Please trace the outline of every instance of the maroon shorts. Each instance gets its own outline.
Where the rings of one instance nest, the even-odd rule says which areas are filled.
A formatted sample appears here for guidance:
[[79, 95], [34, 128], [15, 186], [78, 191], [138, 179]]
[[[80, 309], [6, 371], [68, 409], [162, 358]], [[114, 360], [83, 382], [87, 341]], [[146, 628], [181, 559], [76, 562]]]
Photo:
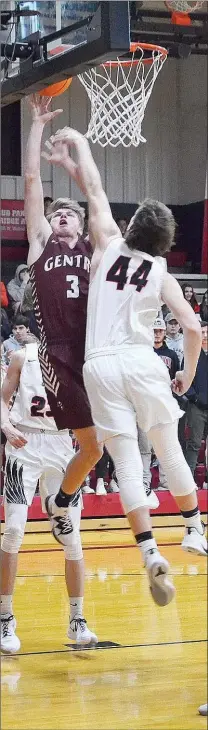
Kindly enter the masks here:
[[82, 373], [82, 364], [76, 363], [74, 367], [63, 362], [56, 357], [49, 351], [46, 352], [39, 349], [39, 360], [43, 377], [43, 380], [47, 396], [48, 402], [58, 430], [68, 429], [73, 430], [85, 428], [93, 426], [90, 403], [85, 388]]

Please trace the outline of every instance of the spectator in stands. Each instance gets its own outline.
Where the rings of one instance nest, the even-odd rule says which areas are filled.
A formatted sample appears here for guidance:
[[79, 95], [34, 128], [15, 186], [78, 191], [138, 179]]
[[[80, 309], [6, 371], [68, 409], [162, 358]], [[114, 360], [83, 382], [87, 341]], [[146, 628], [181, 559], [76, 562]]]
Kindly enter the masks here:
[[[154, 327], [154, 349], [164, 362], [168, 369], [171, 381], [175, 378], [176, 373], [180, 368], [180, 361], [177, 353], [174, 349], [170, 349], [167, 342], [165, 321], [161, 318], [157, 318]], [[178, 402], [180, 407], [184, 414], [179, 420], [178, 431], [178, 436], [181, 447], [184, 453], [186, 448], [185, 435], [186, 412], [187, 404], [187, 400], [186, 396], [179, 397], [174, 394], [174, 396]], [[160, 482], [161, 488], [167, 483], [163, 476], [162, 472], [160, 472]]]
[[22, 264], [17, 267], [14, 278], [8, 283], [7, 288], [11, 301], [13, 312], [16, 314], [22, 302], [23, 297], [26, 285], [28, 281], [29, 277], [28, 268], [26, 264]]
[[1, 308], [7, 308], [8, 306], [8, 299], [6, 287], [3, 281], [0, 282], [1, 288]]
[[53, 199], [49, 196], [45, 196], [44, 199], [44, 215], [46, 218], [49, 211], [50, 206], [53, 201]]
[[128, 222], [125, 218], [121, 218], [116, 221], [119, 228], [123, 237], [124, 237], [128, 226]]
[[205, 439], [208, 432], [208, 322], [201, 322], [202, 336], [202, 347], [194, 379], [190, 388], [187, 392], [188, 403], [187, 414], [187, 425], [189, 429], [189, 435], [187, 440], [185, 457], [194, 476], [198, 455], [203, 437], [205, 434]]
[[196, 296], [194, 290], [192, 286], [188, 284], [183, 284], [182, 287], [183, 294], [185, 299], [189, 302], [192, 308], [196, 314], [199, 314], [200, 310], [200, 307], [197, 301]]
[[204, 322], [208, 322], [208, 289], [203, 295], [200, 307], [200, 316], [202, 321]]
[[37, 338], [30, 332], [29, 327], [29, 322], [27, 318], [20, 314], [17, 314], [13, 322], [12, 327], [12, 333], [7, 340], [4, 341], [3, 346], [4, 354], [7, 364], [9, 364], [9, 360], [13, 351], [18, 350], [26, 344], [37, 341]]
[[180, 366], [183, 359], [183, 335], [180, 330], [180, 325], [172, 313], [168, 313], [165, 318], [166, 328], [166, 344], [170, 350], [174, 350], [177, 355], [179, 360]]
[[166, 326], [164, 320], [160, 318], [157, 318], [154, 325], [154, 350], [161, 358], [165, 364], [168, 369], [171, 380], [174, 379], [177, 371], [180, 370], [180, 364], [178, 356], [174, 349], [170, 349], [167, 343], [166, 338]]

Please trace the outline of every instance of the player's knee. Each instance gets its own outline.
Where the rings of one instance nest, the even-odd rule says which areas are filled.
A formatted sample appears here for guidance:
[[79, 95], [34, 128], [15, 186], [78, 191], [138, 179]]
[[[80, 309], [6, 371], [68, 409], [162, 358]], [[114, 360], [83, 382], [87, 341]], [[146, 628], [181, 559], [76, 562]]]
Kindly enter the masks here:
[[18, 553], [22, 543], [24, 535], [25, 528], [27, 517], [27, 505], [6, 504], [5, 509], [5, 525], [4, 534], [2, 542], [2, 551], [10, 553]]
[[163, 464], [164, 471], [167, 479], [169, 491], [173, 496], [175, 498], [191, 494], [195, 490], [196, 486], [194, 480], [194, 478], [184, 456], [181, 451], [181, 454], [175, 455], [175, 461], [171, 463], [171, 468], [169, 464], [165, 469], [165, 464]]
[[97, 439], [95, 434], [91, 434], [85, 443], [80, 443], [80, 451], [85, 455], [92, 466], [98, 462], [102, 456], [103, 452], [103, 446], [97, 442]]
[[142, 472], [135, 475], [135, 471], [130, 472], [129, 465], [118, 460], [115, 461], [116, 470], [116, 474], [118, 482], [120, 493], [121, 500], [123, 504], [126, 515], [133, 510], [148, 506], [147, 498], [145, 490], [143, 483], [143, 476]]
[[81, 560], [83, 558], [83, 554], [81, 540], [80, 533], [79, 531], [75, 532], [75, 531], [70, 535], [69, 536], [69, 541], [68, 545], [64, 547], [64, 551], [65, 557], [66, 560], [75, 561]]
[[4, 552], [16, 554], [18, 553], [22, 543], [24, 535], [24, 526], [16, 524], [18, 525], [6, 525], [2, 542], [2, 549]]
[[140, 490], [139, 490], [138, 494], [133, 494], [128, 497], [128, 495], [124, 495], [125, 502], [122, 498], [122, 502], [124, 509], [124, 511], [126, 515], [131, 512], [137, 509], [146, 508], [148, 507], [147, 497], [145, 492], [146, 491], [142, 489]]
[[96, 431], [94, 427], [91, 431], [90, 437], [90, 441], [88, 443], [89, 450], [92, 455], [93, 461], [95, 463], [97, 463], [101, 458], [103, 454], [103, 445], [100, 443], [98, 443]]

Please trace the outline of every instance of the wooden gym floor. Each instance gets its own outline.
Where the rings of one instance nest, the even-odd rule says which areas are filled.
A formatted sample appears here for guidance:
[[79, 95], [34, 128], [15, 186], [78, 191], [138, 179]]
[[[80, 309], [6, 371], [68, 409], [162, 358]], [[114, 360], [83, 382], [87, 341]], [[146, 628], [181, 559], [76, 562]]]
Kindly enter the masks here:
[[206, 701], [207, 675], [206, 623], [207, 613], [207, 559], [184, 553], [180, 547], [183, 531], [180, 516], [153, 517], [154, 532], [164, 556], [169, 560], [176, 589], [176, 598], [168, 607], [160, 608], [154, 604], [149, 593], [148, 584], [139, 551], [134, 545], [125, 518], [98, 520], [82, 520], [82, 535], [86, 565], [85, 614], [90, 628], [98, 634], [100, 643], [97, 650], [75, 651], [66, 636], [68, 621], [68, 605], [64, 582], [64, 564], [62, 551], [49, 534], [47, 524], [29, 523], [19, 561], [14, 604], [19, 636], [22, 643], [20, 653], [15, 658], [2, 656], [2, 730], [199, 730], [207, 728], [207, 719], [198, 715], [197, 707]]

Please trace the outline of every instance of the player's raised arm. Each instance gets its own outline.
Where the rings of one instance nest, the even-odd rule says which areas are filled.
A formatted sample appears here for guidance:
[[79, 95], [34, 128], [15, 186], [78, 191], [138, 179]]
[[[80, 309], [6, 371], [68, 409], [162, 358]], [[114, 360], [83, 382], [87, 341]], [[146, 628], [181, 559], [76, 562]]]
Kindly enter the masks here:
[[184, 370], [177, 373], [173, 385], [173, 389], [178, 395], [182, 395], [188, 390], [194, 378], [201, 349], [201, 345], [202, 337], [200, 324], [190, 304], [185, 300], [180, 286], [174, 277], [166, 272], [164, 279], [161, 294], [163, 301], [173, 313], [176, 319], [181, 325], [183, 329], [184, 341]]
[[50, 102], [50, 98], [42, 98], [35, 94], [29, 101], [32, 117], [32, 124], [27, 145], [25, 159], [25, 214], [27, 229], [27, 234], [30, 247], [28, 259], [29, 265], [38, 259], [47, 240], [51, 233], [51, 228], [44, 215], [44, 201], [42, 184], [40, 174], [40, 165], [41, 143], [44, 126], [63, 110], [50, 111], [49, 106]]
[[[120, 231], [113, 218], [110, 206], [102, 185], [100, 174], [92, 156], [88, 142], [85, 137], [75, 130], [67, 127], [59, 131], [46, 143], [47, 148], [47, 152], [43, 153], [44, 157], [53, 164], [58, 164], [65, 168], [75, 181], [87, 198], [89, 207], [89, 233], [92, 244], [103, 250], [107, 247], [110, 238], [115, 235], [121, 236]], [[74, 163], [68, 152], [66, 155], [66, 147], [75, 149], [77, 159]]]
[[14, 427], [10, 420], [10, 415], [9, 404], [13, 395], [19, 386], [21, 371], [24, 359], [24, 350], [20, 350], [13, 354], [2, 386], [1, 395], [1, 428], [10, 444], [16, 448], [22, 448], [27, 442], [24, 436], [18, 429]]

